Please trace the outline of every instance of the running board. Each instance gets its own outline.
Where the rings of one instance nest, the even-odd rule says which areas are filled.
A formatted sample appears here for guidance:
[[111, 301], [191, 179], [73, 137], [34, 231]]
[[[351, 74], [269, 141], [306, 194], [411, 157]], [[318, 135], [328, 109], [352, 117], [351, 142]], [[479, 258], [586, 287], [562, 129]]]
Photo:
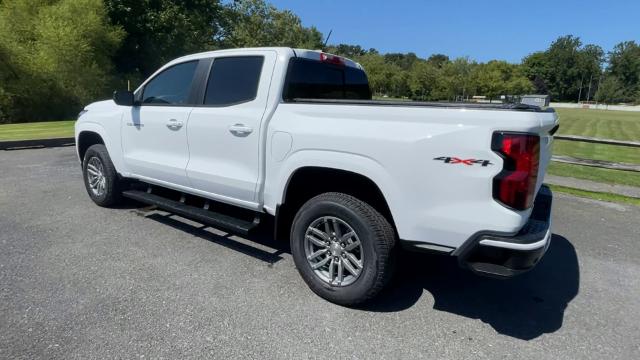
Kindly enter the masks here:
[[232, 232], [237, 234], [246, 235], [259, 224], [259, 219], [257, 215], [253, 222], [222, 214], [209, 210], [185, 204], [179, 201], [171, 200], [149, 192], [134, 190], [129, 190], [122, 193], [123, 196], [140, 202], [156, 206], [158, 208], [214, 227]]

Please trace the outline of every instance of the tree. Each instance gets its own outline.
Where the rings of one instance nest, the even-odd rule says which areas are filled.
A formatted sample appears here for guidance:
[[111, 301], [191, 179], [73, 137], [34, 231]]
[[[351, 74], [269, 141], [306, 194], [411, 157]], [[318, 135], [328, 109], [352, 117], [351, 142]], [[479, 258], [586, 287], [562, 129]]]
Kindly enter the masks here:
[[450, 62], [450, 60], [448, 56], [441, 54], [432, 54], [427, 60], [427, 62], [437, 67], [438, 68], [442, 68], [446, 63]]
[[624, 88], [622, 84], [616, 76], [607, 76], [601, 83], [595, 96], [595, 99], [599, 102], [601, 102], [609, 104], [621, 102], [625, 99], [625, 93]]
[[[280, 10], [264, 0], [18, 0], [0, 1], [0, 121], [61, 119], [74, 115], [82, 105], [108, 95], [112, 89], [123, 86], [125, 80], [140, 80], [168, 61], [184, 54], [229, 47], [283, 46], [298, 48], [319, 49], [323, 47], [323, 34], [314, 27], [305, 27], [298, 16], [289, 10]], [[589, 97], [595, 92], [599, 101], [616, 102], [640, 102], [640, 45], [633, 41], [620, 42], [608, 55], [608, 66], [603, 74], [604, 51], [598, 46], [582, 44], [580, 38], [569, 35], [557, 38], [546, 50], [529, 54], [520, 65], [497, 61], [478, 63], [467, 58], [450, 59], [445, 54], [432, 54], [426, 59], [419, 58], [415, 53], [380, 53], [374, 48], [366, 49], [358, 45], [342, 44], [327, 46], [325, 50], [360, 62], [367, 71], [372, 91], [377, 95], [428, 100], [454, 100], [482, 94], [493, 100], [501, 95], [516, 95], [533, 92], [551, 95], [553, 100], [572, 101]], [[602, 77], [601, 89], [596, 88]]]
[[536, 94], [549, 94], [549, 87], [548, 82], [551, 82], [551, 78], [553, 71], [547, 59], [547, 54], [544, 52], [536, 52], [531, 54], [524, 59], [522, 65], [524, 74], [533, 82]]
[[393, 66], [385, 62], [384, 57], [376, 53], [371, 53], [371, 52], [357, 59], [366, 71], [368, 76], [370, 87], [374, 95], [389, 95], [392, 88], [390, 79], [392, 78], [395, 72], [399, 71], [399, 68]]
[[5, 86], [17, 77], [18, 75], [14, 67], [11, 63], [7, 49], [0, 43], [0, 123], [5, 122], [9, 117], [10, 108], [12, 108], [12, 101], [13, 103], [12, 95]]
[[582, 46], [580, 38], [569, 35], [557, 38], [546, 51], [534, 53], [526, 57], [523, 61], [525, 72], [530, 80], [535, 81], [537, 90], [541, 90], [545, 88], [554, 100], [571, 101], [577, 101], [581, 95], [581, 89], [587, 87], [589, 79], [594, 79], [599, 77], [604, 56], [602, 49], [595, 45]]
[[352, 59], [363, 56], [369, 52], [358, 45], [339, 44], [337, 45], [329, 45], [326, 49], [327, 52]]
[[215, 49], [220, 46], [220, 39], [223, 35], [222, 29], [226, 26], [227, 13], [225, 9], [218, 0], [104, 0], [105, 6], [109, 17], [112, 23], [124, 29], [126, 36], [114, 59], [117, 72], [130, 77], [146, 77], [166, 62], [179, 56], [202, 51]]
[[314, 27], [306, 27], [302, 26], [300, 18], [289, 10], [280, 11], [263, 0], [237, 0], [229, 5], [229, 15], [228, 28], [223, 42], [224, 46], [231, 47], [283, 46], [313, 49], [320, 49], [323, 45], [323, 35]]
[[438, 73], [435, 87], [432, 93], [432, 100], [455, 100], [460, 97], [464, 99], [475, 92], [471, 77], [473, 70], [477, 65], [477, 62], [472, 61], [467, 57], [460, 57], [444, 64]]
[[507, 63], [496, 61], [491, 61], [486, 64], [479, 64], [474, 70], [472, 76], [476, 89], [476, 93], [487, 97], [491, 101], [500, 95], [504, 95], [506, 93], [505, 72], [509, 70], [506, 69]]
[[478, 64], [473, 70], [472, 77], [476, 94], [487, 96], [490, 101], [504, 95], [522, 95], [530, 92], [534, 90], [533, 84], [527, 79], [521, 66], [517, 64], [511, 64], [505, 61], [492, 60], [485, 64]]
[[506, 81], [506, 89], [505, 94], [510, 95], [520, 95], [531, 94], [535, 89], [531, 81], [529, 81], [527, 77], [522, 74], [518, 67], [516, 71], [512, 75], [510, 79]]
[[505, 95], [521, 95], [530, 94], [535, 91], [534, 83], [529, 80], [526, 75], [523, 66], [519, 64], [508, 64], [508, 71], [507, 76], [505, 80], [506, 84], [506, 90]]
[[[640, 46], [633, 41], [628, 41], [617, 44], [609, 54], [609, 66], [607, 70], [608, 79], [614, 77], [616, 82], [620, 87], [620, 96], [617, 101], [635, 101], [640, 100]], [[610, 80], [610, 84], [614, 84], [614, 80]], [[608, 93], [611, 90], [607, 89]]]
[[403, 70], [409, 70], [418, 59], [417, 55], [411, 52], [406, 54], [400, 53], [390, 53], [384, 54], [384, 58], [387, 63], [393, 64], [397, 66]]
[[431, 99], [432, 93], [435, 86], [438, 73], [438, 68], [433, 63], [425, 61], [418, 61], [413, 66], [409, 74], [408, 85], [411, 92], [411, 97], [416, 99], [423, 100]]
[[0, 66], [3, 70], [0, 95], [3, 99], [0, 103], [6, 109], [2, 111], [6, 121], [32, 121], [64, 118], [75, 115], [81, 106], [109, 93], [113, 79], [111, 75], [111, 57], [117, 48], [123, 35], [120, 29], [110, 25], [101, 0], [14, 0], [0, 3]]
[[602, 65], [604, 61], [604, 52], [601, 47], [594, 45], [586, 45], [580, 50], [579, 57], [580, 81], [580, 85], [578, 97], [579, 101], [585, 99], [590, 100], [592, 94], [594, 94], [597, 90], [594, 86], [598, 84], [593, 82], [602, 74]]

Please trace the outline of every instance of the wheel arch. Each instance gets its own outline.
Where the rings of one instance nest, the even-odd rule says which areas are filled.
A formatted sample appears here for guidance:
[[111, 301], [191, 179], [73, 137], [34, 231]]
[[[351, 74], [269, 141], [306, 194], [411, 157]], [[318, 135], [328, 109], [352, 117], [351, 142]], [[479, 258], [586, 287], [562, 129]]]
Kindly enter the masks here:
[[87, 150], [91, 146], [96, 144], [100, 144], [105, 145], [104, 140], [100, 134], [92, 130], [84, 130], [79, 132], [77, 142], [77, 150], [80, 161], [82, 161]]
[[[86, 150], [92, 145], [101, 143], [106, 147], [114, 166], [119, 174], [126, 175], [126, 167], [124, 166], [122, 154], [120, 135], [119, 122], [109, 123], [101, 123], [93, 121], [88, 121], [81, 119], [76, 124], [75, 130], [76, 146], [76, 151], [81, 163]], [[86, 117], [87, 115], [82, 116]]]
[[361, 173], [337, 167], [314, 165], [306, 165], [297, 168], [291, 172], [282, 189], [282, 195], [276, 211], [276, 238], [280, 235], [287, 235], [296, 212], [305, 202], [317, 195], [328, 192], [339, 192], [348, 194], [368, 203], [383, 215], [393, 227], [397, 235], [397, 231], [390, 206], [382, 189], [373, 179]]

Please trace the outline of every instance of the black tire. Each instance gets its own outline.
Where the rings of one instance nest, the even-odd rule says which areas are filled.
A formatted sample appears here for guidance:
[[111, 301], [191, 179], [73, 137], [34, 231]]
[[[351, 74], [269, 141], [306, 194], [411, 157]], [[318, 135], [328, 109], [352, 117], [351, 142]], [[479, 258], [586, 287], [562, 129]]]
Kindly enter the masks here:
[[[309, 200], [300, 208], [295, 217], [291, 231], [291, 250], [295, 264], [299, 272], [312, 291], [324, 299], [340, 305], [351, 306], [363, 303], [375, 297], [389, 281], [393, 273], [395, 258], [395, 232], [389, 221], [370, 205], [352, 196], [341, 193], [324, 193]], [[363, 259], [361, 272], [354, 282], [345, 286], [338, 286], [323, 279], [314, 272], [305, 252], [305, 237], [308, 228], [314, 221], [325, 216], [334, 217], [345, 222], [354, 230], [362, 245]]]
[[[121, 202], [122, 198], [122, 181], [118, 175], [105, 146], [101, 144], [95, 144], [88, 148], [85, 153], [82, 165], [83, 175], [86, 190], [93, 202], [98, 205], [104, 207], [112, 206]], [[94, 157], [98, 159], [102, 165], [104, 180], [104, 192], [99, 194], [93, 191], [89, 182], [88, 169], [89, 162]]]

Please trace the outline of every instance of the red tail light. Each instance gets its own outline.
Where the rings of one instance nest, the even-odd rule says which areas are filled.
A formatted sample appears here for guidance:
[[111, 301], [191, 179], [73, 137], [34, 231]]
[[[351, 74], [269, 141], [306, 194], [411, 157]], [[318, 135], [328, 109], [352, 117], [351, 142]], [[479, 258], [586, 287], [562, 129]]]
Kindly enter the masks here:
[[493, 133], [492, 146], [492, 150], [500, 154], [504, 160], [504, 166], [503, 171], [494, 178], [493, 187], [493, 195], [495, 199], [507, 206], [517, 210], [524, 210], [532, 206], [539, 165], [540, 149], [540, 139], [538, 135], [517, 133], [499, 132]]
[[344, 59], [338, 56], [333, 55], [324, 53], [320, 53], [320, 59], [322, 62], [343, 66], [345, 65]]

